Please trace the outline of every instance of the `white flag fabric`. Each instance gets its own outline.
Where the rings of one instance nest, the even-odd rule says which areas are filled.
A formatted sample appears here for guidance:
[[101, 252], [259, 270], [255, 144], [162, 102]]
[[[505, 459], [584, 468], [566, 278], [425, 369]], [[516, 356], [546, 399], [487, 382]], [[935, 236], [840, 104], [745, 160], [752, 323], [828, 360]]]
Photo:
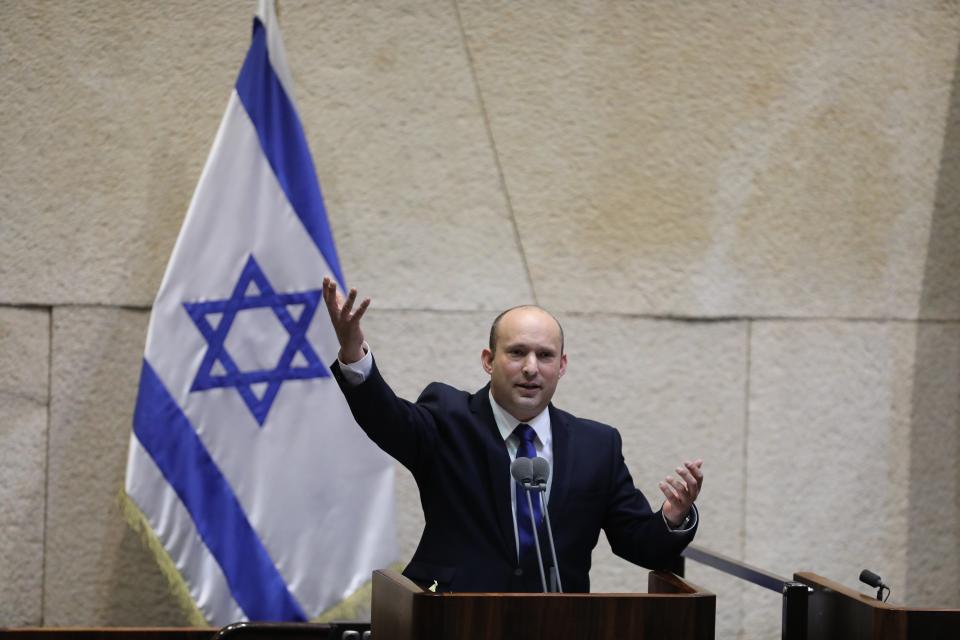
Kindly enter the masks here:
[[325, 274], [344, 282], [306, 140], [293, 101], [290, 76], [272, 1], [260, 0], [251, 43], [152, 309], [134, 417], [125, 488], [188, 587], [190, 596], [209, 623], [220, 626], [236, 621], [300, 621], [314, 618], [368, 582], [372, 570], [397, 561], [392, 461], [371, 443], [356, 424], [327, 366], [336, 358], [338, 344], [320, 295]]

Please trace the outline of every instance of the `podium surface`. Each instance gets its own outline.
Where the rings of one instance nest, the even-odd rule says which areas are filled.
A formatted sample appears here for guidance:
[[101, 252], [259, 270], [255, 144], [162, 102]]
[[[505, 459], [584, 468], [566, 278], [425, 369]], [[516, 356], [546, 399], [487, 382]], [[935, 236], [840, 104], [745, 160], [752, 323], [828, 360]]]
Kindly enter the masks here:
[[803, 572], [795, 574], [794, 579], [811, 587], [808, 603], [808, 637], [826, 640], [904, 640], [908, 639], [939, 640], [955, 640], [960, 638], [960, 609], [918, 608], [880, 602], [873, 597], [822, 577], [813, 573]]
[[372, 636], [381, 640], [503, 640], [507, 639], [598, 640], [661, 638], [706, 640], [714, 638], [716, 596], [668, 573], [651, 572], [648, 581], [648, 593], [580, 594], [496, 593], [430, 593], [394, 570], [374, 571], [372, 603]]

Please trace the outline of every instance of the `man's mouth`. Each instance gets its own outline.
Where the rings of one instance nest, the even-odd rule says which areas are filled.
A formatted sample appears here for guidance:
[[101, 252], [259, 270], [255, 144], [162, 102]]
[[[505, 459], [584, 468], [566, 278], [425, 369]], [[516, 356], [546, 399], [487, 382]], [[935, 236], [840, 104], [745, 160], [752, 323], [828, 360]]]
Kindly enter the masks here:
[[539, 390], [541, 387], [541, 385], [534, 383], [527, 383], [515, 383], [518, 387], [529, 390]]

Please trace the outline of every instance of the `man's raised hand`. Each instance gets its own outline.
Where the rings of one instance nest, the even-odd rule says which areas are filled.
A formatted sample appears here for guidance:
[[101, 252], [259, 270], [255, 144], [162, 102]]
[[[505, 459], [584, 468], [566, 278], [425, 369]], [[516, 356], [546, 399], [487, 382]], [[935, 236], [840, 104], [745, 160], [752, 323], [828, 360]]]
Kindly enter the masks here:
[[345, 301], [337, 290], [337, 283], [326, 276], [323, 281], [323, 297], [340, 345], [339, 359], [343, 362], [348, 364], [359, 361], [365, 354], [363, 348], [364, 337], [360, 325], [360, 321], [370, 303], [370, 299], [365, 297], [354, 312], [353, 307], [357, 297], [357, 292], [355, 288], [351, 288]]

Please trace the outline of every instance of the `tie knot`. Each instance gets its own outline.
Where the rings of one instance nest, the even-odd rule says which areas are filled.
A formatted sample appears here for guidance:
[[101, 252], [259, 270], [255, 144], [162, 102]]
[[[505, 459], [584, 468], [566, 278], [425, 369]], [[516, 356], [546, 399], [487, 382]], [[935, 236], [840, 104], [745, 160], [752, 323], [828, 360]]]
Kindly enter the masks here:
[[530, 425], [525, 423], [519, 423], [515, 429], [514, 432], [521, 441], [532, 445], [536, 436], [536, 433]]

